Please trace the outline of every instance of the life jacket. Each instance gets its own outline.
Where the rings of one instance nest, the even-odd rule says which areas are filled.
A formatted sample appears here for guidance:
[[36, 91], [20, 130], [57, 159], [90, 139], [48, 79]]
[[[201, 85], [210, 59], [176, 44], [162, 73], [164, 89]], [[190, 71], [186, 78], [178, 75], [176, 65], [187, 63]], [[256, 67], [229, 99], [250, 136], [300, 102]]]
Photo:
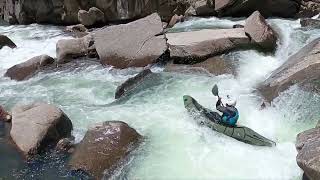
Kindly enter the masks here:
[[228, 106], [226, 107], [227, 111], [223, 113], [222, 117], [222, 121], [227, 124], [233, 126], [235, 126], [239, 118], [239, 113], [237, 109], [233, 106]]

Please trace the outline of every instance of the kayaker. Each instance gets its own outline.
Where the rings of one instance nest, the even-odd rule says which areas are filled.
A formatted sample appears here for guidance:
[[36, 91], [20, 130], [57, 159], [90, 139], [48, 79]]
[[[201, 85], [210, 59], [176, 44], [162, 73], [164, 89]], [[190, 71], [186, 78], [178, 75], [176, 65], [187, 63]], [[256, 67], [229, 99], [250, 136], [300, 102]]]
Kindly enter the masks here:
[[239, 117], [239, 114], [237, 108], [235, 107], [236, 105], [236, 99], [231, 98], [228, 94], [227, 97], [226, 105], [224, 106], [221, 100], [221, 97], [218, 97], [218, 100], [216, 104], [216, 109], [221, 112], [223, 113], [221, 117], [221, 119], [222, 123], [226, 124], [230, 126], [235, 126]]

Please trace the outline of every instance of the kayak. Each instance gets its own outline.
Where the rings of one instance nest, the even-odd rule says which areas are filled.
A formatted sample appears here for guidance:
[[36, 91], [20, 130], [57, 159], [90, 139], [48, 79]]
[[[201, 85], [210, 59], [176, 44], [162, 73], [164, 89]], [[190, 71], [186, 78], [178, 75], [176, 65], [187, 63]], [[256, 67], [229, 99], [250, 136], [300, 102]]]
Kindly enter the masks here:
[[218, 114], [202, 106], [194, 99], [190, 96], [186, 95], [184, 96], [183, 97], [184, 105], [187, 110], [194, 115], [199, 115], [202, 117], [200, 122], [198, 123], [205, 125], [210, 128], [218, 132], [222, 133], [235, 139], [242, 142], [253, 145], [260, 146], [267, 146], [271, 147], [276, 145], [276, 143], [269, 139], [264, 137], [251, 129], [247, 127], [243, 126], [238, 126], [232, 127], [225, 124], [222, 124], [218, 122], [219, 117], [217, 117]]

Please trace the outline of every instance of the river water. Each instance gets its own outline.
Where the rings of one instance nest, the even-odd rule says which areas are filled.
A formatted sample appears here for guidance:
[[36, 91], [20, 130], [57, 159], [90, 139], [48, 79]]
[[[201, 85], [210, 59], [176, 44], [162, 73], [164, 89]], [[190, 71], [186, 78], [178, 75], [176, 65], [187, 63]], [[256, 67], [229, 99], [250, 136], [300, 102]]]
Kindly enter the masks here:
[[[262, 100], [255, 91], [256, 85], [266, 79], [270, 73], [306, 44], [312, 40], [320, 36], [320, 30], [310, 30], [301, 28], [298, 20], [269, 19], [268, 21], [278, 33], [280, 38], [275, 54], [265, 54], [252, 50], [234, 52], [223, 55], [237, 64], [237, 76], [226, 74], [218, 76], [194, 74], [182, 74], [162, 72], [163, 68], [157, 65], [151, 69], [160, 76], [153, 85], [131, 96], [126, 100], [111, 106], [103, 106], [114, 101], [115, 88], [128, 78], [134, 76], [140, 69], [115, 70], [111, 68], [104, 68], [98, 65], [66, 71], [38, 75], [30, 80], [19, 82], [12, 81], [2, 76], [9, 67], [37, 55], [44, 54], [55, 56], [55, 45], [58, 40], [64, 38], [71, 38], [59, 27], [37, 25], [21, 26], [6, 26], [0, 27], [0, 33], [7, 35], [17, 44], [18, 48], [13, 50], [6, 47], [0, 50], [0, 103], [10, 109], [15, 103], [26, 103], [34, 101], [43, 101], [57, 105], [67, 114], [72, 121], [74, 126], [73, 134], [79, 142], [89, 126], [95, 123], [108, 120], [120, 120], [126, 122], [146, 138], [142, 146], [134, 152], [133, 156], [124, 168], [119, 170], [113, 178], [118, 179], [274, 179], [300, 179], [303, 173], [296, 164], [295, 138], [299, 132], [315, 126], [320, 117], [320, 95], [305, 92], [294, 86], [282, 94], [267, 109], [259, 110]], [[238, 122], [277, 142], [277, 147], [256, 147], [245, 144], [201, 126], [187, 113], [183, 105], [182, 95], [192, 95], [200, 104], [213, 109], [217, 99], [211, 93], [211, 88], [217, 82], [222, 95], [231, 94], [238, 98], [238, 108], [240, 112], [240, 118]], [[67, 178], [71, 176], [66, 169], [64, 164], [53, 157], [48, 161], [44, 161], [22, 165], [0, 166], [0, 177], [34, 179], [48, 179]], [[207, 28], [229, 28], [236, 24], [244, 24], [243, 20], [236, 19], [196, 18], [175, 26], [170, 32], [189, 31]], [[10, 161], [1, 154], [0, 157], [1, 163]]]

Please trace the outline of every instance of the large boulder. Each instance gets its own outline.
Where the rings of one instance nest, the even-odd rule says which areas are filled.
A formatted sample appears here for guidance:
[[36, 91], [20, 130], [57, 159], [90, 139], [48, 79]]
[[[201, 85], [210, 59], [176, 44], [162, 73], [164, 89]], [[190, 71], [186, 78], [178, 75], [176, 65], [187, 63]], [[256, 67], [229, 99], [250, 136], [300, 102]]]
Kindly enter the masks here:
[[17, 47], [15, 43], [10, 39], [6, 36], [4, 35], [0, 35], [0, 49], [5, 46], [7, 46], [11, 48], [15, 48]]
[[279, 93], [284, 91], [290, 87], [291, 85], [296, 84], [303, 86], [307, 90], [313, 90], [317, 92], [320, 87], [319, 78], [320, 80], [320, 70], [319, 72], [320, 64], [320, 38], [317, 38], [310, 43], [304, 47], [298, 52], [292, 56], [281, 66], [274, 71], [272, 73], [269, 78], [262, 83], [258, 88], [261, 93], [265, 98], [269, 102], [279, 95]]
[[170, 50], [170, 55], [176, 64], [192, 64], [203, 61], [208, 58], [216, 55], [221, 54], [233, 49], [242, 47], [251, 43], [245, 33], [244, 28], [237, 28], [235, 29], [205, 29], [198, 31], [186, 32], [174, 33], [170, 33], [166, 35], [169, 44]]
[[29, 105], [16, 105], [12, 110], [12, 127], [10, 133], [12, 139], [20, 150], [28, 157], [31, 157], [36, 154], [44, 150], [50, 145], [57, 143], [61, 139], [65, 137], [70, 137], [72, 128], [72, 123], [62, 110], [52, 105], [44, 103], [33, 103]]
[[66, 63], [71, 61], [74, 59], [90, 55], [93, 52], [95, 52], [95, 44], [92, 36], [90, 34], [81, 38], [67, 39], [65, 39], [59, 40], [56, 45], [57, 61], [58, 64]]
[[295, 1], [291, 0], [265, 0], [261, 1], [257, 0], [215, 0], [215, 10], [218, 11], [219, 15], [222, 16], [234, 16], [238, 17], [245, 16], [249, 16], [255, 11], [260, 11], [263, 16], [266, 17], [275, 16], [288, 18], [286, 17], [294, 17], [299, 10], [299, 3]]
[[257, 44], [261, 47], [265, 49], [275, 49], [277, 40], [277, 36], [275, 32], [271, 27], [272, 26], [268, 25], [264, 18], [259, 12], [260, 11], [255, 11], [251, 16], [246, 19], [244, 29], [246, 34], [250, 37], [251, 41]]
[[320, 179], [320, 128], [314, 128], [309, 130], [308, 130], [298, 134], [296, 142], [296, 146], [298, 153], [297, 158], [296, 156], [297, 163], [301, 169], [305, 172], [305, 176], [306, 176], [311, 180], [316, 180]]
[[186, 65], [169, 63], [166, 66], [164, 71], [169, 72], [188, 73], [192, 73], [209, 74], [218, 75], [227, 74], [231, 74], [235, 75], [236, 74], [234, 65], [231, 60], [228, 60], [217, 56], [208, 59], [202, 62], [190, 65]]
[[[118, 121], [109, 121], [100, 123], [89, 129], [83, 139], [77, 147], [69, 163], [71, 169], [76, 170], [82, 170], [92, 175], [96, 179], [100, 179], [104, 176], [108, 176], [111, 175], [113, 170], [118, 166], [120, 162], [124, 161], [128, 156], [131, 151], [138, 145], [139, 140], [141, 136], [136, 130], [130, 127], [126, 123]], [[106, 171], [106, 174], [103, 173]]]
[[315, 28], [320, 28], [320, 19], [316, 19], [306, 18], [305, 19], [301, 19], [300, 22], [300, 23], [302, 27]]
[[162, 35], [163, 31], [162, 23], [159, 15], [155, 13], [142, 19], [126, 24], [112, 26], [99, 30], [94, 33], [94, 37], [95, 45], [97, 52], [103, 65], [110, 65], [118, 68], [139, 67], [143, 67], [157, 62], [165, 55], [168, 48], [166, 42], [165, 36]]
[[196, 15], [199, 16], [211, 16], [216, 14], [216, 12], [214, 6], [214, 2], [211, 0], [197, 0], [196, 2], [195, 0], [194, 6], [195, 12], [196, 10]]
[[55, 61], [53, 58], [47, 55], [41, 55], [32, 58], [24, 62], [13, 66], [14, 67], [9, 68], [5, 74], [6, 77], [9, 77], [14, 80], [20, 81], [25, 80], [31, 77], [36, 74], [40, 70], [49, 65], [53, 64]]
[[296, 15], [299, 17], [312, 17], [319, 14], [320, 12], [320, 1], [318, 0], [302, 0], [301, 3], [299, 11], [300, 12]]
[[78, 12], [78, 16], [79, 22], [85, 26], [92, 26], [96, 24], [103, 24], [105, 21], [104, 17], [104, 13], [99, 9], [95, 7], [92, 7], [88, 10], [90, 11], [81, 10]]

